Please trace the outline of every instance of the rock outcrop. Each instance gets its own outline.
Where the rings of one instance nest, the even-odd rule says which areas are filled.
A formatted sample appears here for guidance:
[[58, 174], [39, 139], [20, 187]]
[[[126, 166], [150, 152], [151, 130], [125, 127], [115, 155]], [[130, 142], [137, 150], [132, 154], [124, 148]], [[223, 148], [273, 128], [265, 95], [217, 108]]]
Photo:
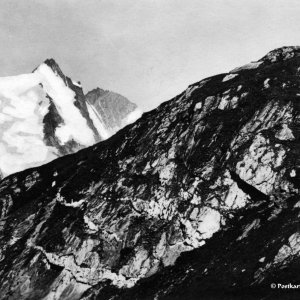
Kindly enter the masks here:
[[139, 120], [121, 130], [109, 139], [38, 168], [34, 168], [8, 177], [0, 183], [1, 212], [0, 235], [0, 299], [197, 299], [201, 293], [205, 299], [217, 299], [226, 290], [229, 299], [242, 293], [250, 299], [256, 289], [255, 300], [272, 295], [270, 283], [299, 282], [299, 199], [300, 75], [300, 49], [296, 47], [285, 47], [273, 51], [259, 61], [236, 69], [229, 73], [211, 77], [191, 85], [186, 91], [152, 111], [144, 114]]

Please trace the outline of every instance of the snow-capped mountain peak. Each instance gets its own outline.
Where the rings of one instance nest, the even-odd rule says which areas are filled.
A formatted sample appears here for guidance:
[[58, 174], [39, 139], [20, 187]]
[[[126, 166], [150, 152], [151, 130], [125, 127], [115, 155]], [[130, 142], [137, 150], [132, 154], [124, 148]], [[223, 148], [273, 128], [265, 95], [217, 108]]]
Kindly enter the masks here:
[[56, 129], [55, 134], [58, 138], [61, 144], [64, 144], [71, 140], [73, 140], [82, 145], [89, 146], [96, 142], [93, 131], [88, 125], [87, 120], [83, 116], [78, 108], [74, 105], [76, 100], [76, 93], [69, 87], [66, 84], [61, 77], [50, 68], [46, 62], [37, 68], [34, 72], [37, 76], [41, 85], [46, 93], [52, 100], [59, 114], [64, 119], [64, 124], [59, 125]]
[[59, 156], [71, 153], [105, 139], [112, 134], [105, 129], [109, 125], [103, 123], [102, 118], [108, 112], [104, 111], [98, 112], [96, 107], [92, 107], [86, 99], [80, 84], [65, 76], [54, 59], [48, 59], [37, 67], [32, 73], [0, 78], [0, 124], [1, 128], [0, 137], [0, 170], [4, 176], [32, 167], [46, 163]]

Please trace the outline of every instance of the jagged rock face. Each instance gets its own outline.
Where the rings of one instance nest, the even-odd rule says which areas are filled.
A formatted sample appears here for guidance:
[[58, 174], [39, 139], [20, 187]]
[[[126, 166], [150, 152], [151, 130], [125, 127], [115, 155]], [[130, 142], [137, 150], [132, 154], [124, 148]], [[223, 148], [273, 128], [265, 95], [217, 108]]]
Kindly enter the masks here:
[[228, 222], [225, 227], [210, 239], [205, 246], [183, 254], [177, 261], [175, 265], [164, 269], [151, 277], [140, 281], [132, 289], [122, 290], [108, 285], [104, 287], [100, 285], [87, 291], [82, 299], [121, 300], [167, 299], [171, 300], [198, 299], [223, 299], [227, 300], [238, 299], [295, 299], [299, 299], [300, 238], [299, 227], [300, 199], [298, 194], [285, 199], [285, 203], [281, 205], [260, 201], [236, 212], [234, 218]]
[[[183, 93], [142, 116], [137, 122], [128, 126], [109, 139], [75, 154], [60, 158], [44, 166], [10, 176], [1, 182], [0, 291], [1, 299], [109, 299], [113, 297], [136, 297], [143, 300], [143, 291], [151, 298], [169, 298], [183, 290], [193, 287], [195, 291], [209, 291], [213, 282], [220, 289], [227, 288], [237, 292], [250, 283], [255, 287], [269, 282], [270, 278], [281, 278], [280, 265], [298, 264], [299, 242], [297, 230], [299, 175], [299, 150], [300, 118], [299, 102], [300, 50], [296, 48], [281, 48], [269, 54], [261, 60], [233, 71], [206, 79], [192, 85]], [[250, 248], [249, 261], [245, 258]], [[184, 252], [183, 258], [176, 259]]]
[[141, 116], [141, 110], [133, 103], [123, 96], [113, 92], [98, 88], [91, 91], [86, 95], [86, 99], [91, 117], [93, 114], [100, 119], [100, 123], [95, 120], [95, 124], [98, 130], [103, 136], [107, 138], [117, 132], [118, 130], [135, 121]]
[[93, 112], [83, 93], [81, 85], [66, 77], [54, 60], [50, 59], [46, 61], [31, 73], [17, 76], [0, 78], [0, 123], [1, 127], [0, 140], [0, 170], [4, 176], [32, 167], [44, 164], [60, 156], [72, 153], [109, 137], [99, 129], [99, 124], [104, 123]]

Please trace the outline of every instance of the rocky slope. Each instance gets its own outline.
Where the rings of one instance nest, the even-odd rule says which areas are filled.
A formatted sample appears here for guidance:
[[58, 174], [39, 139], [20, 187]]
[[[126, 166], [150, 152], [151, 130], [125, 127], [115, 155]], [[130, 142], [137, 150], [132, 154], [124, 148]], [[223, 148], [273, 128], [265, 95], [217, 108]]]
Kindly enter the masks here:
[[[55, 61], [51, 58], [43, 63], [30, 74], [0, 78], [0, 123], [1, 127], [0, 140], [0, 169], [3, 176], [46, 163], [60, 156], [68, 154], [93, 144], [108, 137], [107, 133], [101, 130], [101, 124], [105, 125], [102, 120], [106, 113], [112, 113], [105, 110], [97, 111], [97, 107], [92, 107], [85, 97], [80, 84], [65, 76]], [[126, 122], [118, 124], [112, 123], [116, 130], [124, 126]], [[114, 104], [118, 107], [118, 99]], [[127, 116], [132, 112], [128, 109]]]
[[46, 165], [9, 176], [0, 183], [1, 210], [0, 253], [0, 299], [220, 299], [224, 299], [223, 292], [227, 293], [226, 299], [243, 296], [247, 299], [259, 299], [285, 296], [281, 290], [271, 290], [270, 283], [299, 283], [299, 194], [300, 80], [300, 47], [285, 47], [271, 52], [257, 62], [238, 68], [227, 74], [221, 74], [193, 84], [186, 91], [152, 111], [144, 114], [137, 122], [126, 127], [107, 140], [71, 155], [56, 160]]
[[[137, 120], [141, 115], [141, 110], [133, 103], [123, 96], [114, 92], [96, 88], [86, 94], [85, 98], [91, 110], [95, 111], [96, 115], [102, 122], [98, 125], [97, 121], [94, 122], [100, 133], [107, 138], [111, 136], [117, 132], [121, 128]], [[90, 112], [91, 117], [94, 112]]]

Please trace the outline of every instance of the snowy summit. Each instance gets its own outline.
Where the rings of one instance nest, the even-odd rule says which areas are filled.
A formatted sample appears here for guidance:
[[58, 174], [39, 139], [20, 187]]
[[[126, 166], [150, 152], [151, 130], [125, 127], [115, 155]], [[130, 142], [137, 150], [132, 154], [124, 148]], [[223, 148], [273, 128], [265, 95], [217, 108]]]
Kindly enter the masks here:
[[59, 67], [53, 59], [48, 59], [31, 73], [20, 75], [0, 78], [0, 170], [3, 176], [46, 163], [60, 156], [71, 153], [105, 139], [109, 137], [122, 127], [127, 125], [126, 119], [133, 112], [138, 110], [135, 119], [142, 115], [135, 105], [128, 101], [129, 110], [117, 126], [113, 124], [114, 130], [107, 130], [108, 124], [103, 121], [107, 112], [105, 109], [97, 110], [98, 103], [96, 98], [93, 104], [89, 103], [84, 95], [80, 84], [74, 82], [63, 74]]

